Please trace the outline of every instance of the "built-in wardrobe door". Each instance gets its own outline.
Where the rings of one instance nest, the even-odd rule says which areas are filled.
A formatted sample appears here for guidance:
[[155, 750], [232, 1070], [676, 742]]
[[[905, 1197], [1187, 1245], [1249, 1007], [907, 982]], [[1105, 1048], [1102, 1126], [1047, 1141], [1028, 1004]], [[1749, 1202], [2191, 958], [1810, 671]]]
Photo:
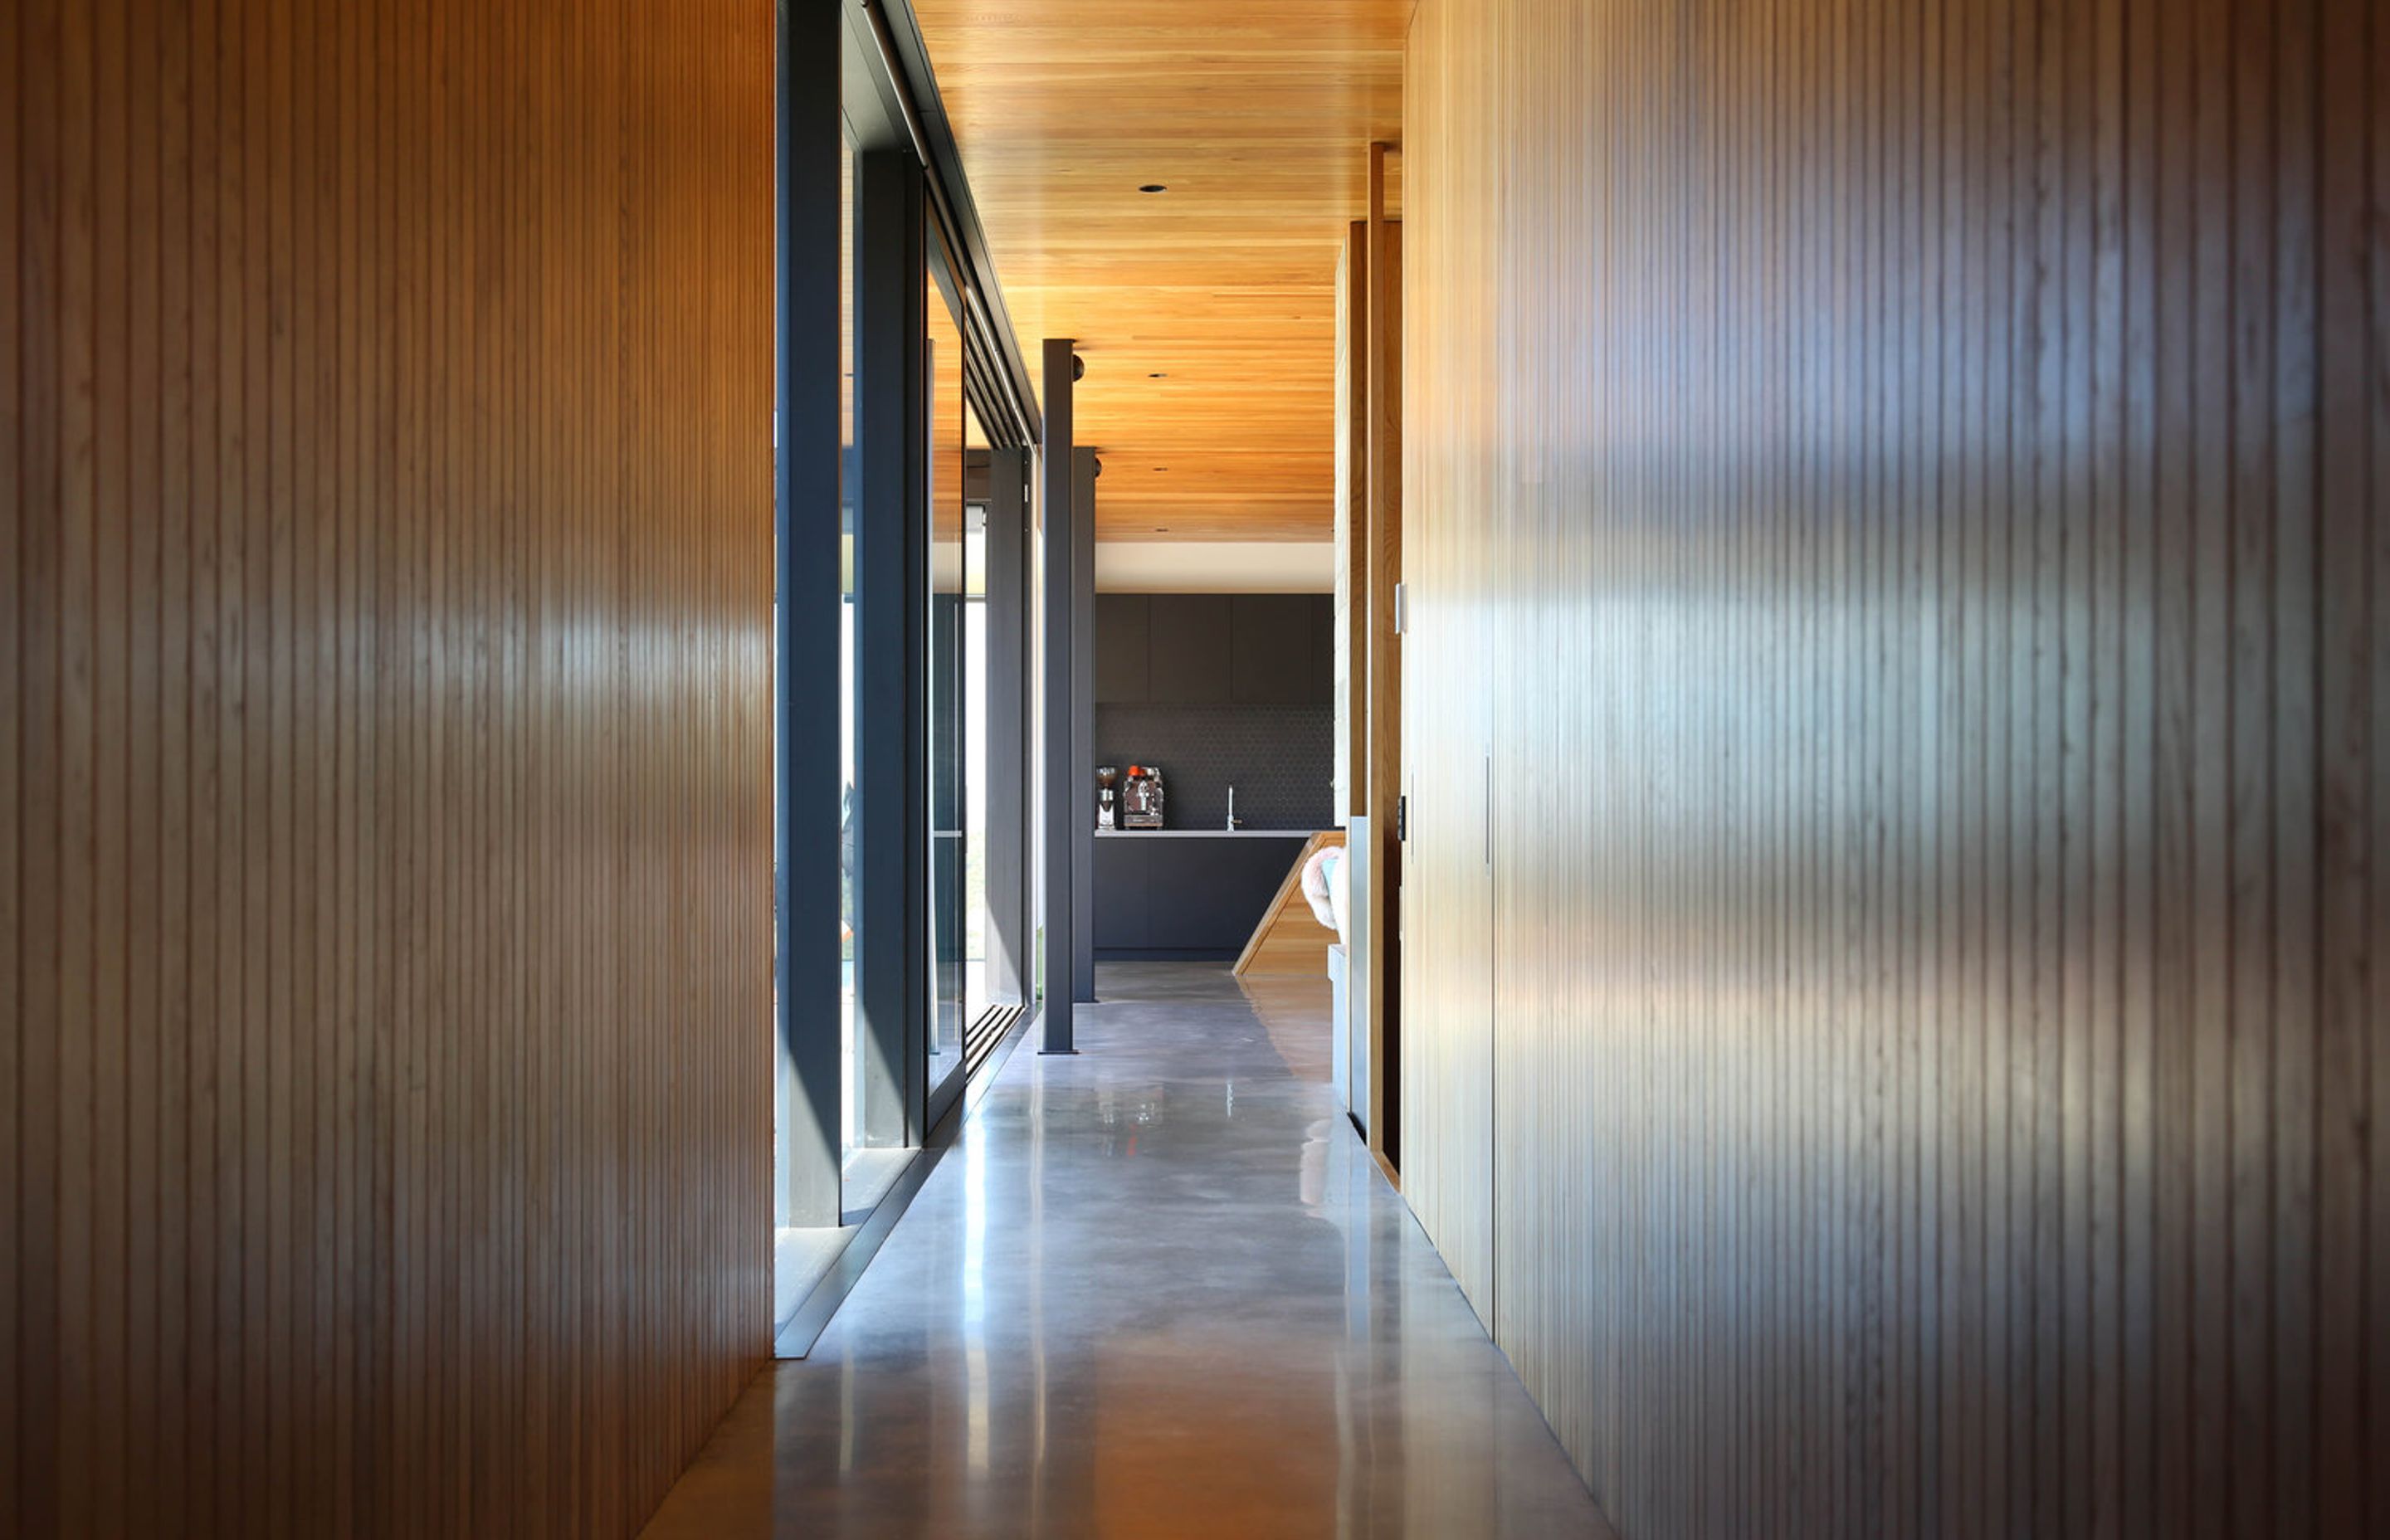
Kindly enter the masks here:
[[1479, 183], [1432, 153], [1436, 139], [1407, 127], [1407, 141], [1430, 148], [1406, 161], [1407, 200], [1426, 193], [1454, 208], [1453, 219], [1421, 231], [1406, 226], [1404, 335], [1412, 342], [1405, 359], [1403, 744], [1408, 832], [1396, 898], [1402, 960], [1398, 1150], [1403, 1193], [1489, 1331], [1495, 1326], [1494, 1004], [1494, 877], [1489, 832], [1494, 664], [1487, 648], [1491, 598], [1485, 554], [1498, 547], [1470, 523], [1497, 514], [1493, 465], [1468, 446], [1492, 441], [1486, 398], [1455, 387], [1487, 379], [1493, 317], [1444, 314], [1433, 307], [1482, 310], [1484, 288], [1451, 268], [1459, 254], [1433, 233], [1469, 223], [1459, 205], [1488, 201]]

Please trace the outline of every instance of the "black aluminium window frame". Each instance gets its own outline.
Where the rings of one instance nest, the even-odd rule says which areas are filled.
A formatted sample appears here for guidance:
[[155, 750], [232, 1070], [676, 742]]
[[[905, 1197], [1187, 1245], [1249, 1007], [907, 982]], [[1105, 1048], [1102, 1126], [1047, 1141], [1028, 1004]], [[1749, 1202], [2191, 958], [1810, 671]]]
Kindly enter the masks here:
[[843, 1147], [841, 1075], [841, 829], [837, 810], [842, 778], [838, 735], [818, 730], [840, 712], [839, 669], [816, 661], [839, 658], [842, 592], [839, 226], [844, 127], [838, 107], [842, 53], [837, 19], [810, 0], [779, 0], [776, 35], [775, 353], [774, 763], [775, 1029], [790, 1090], [777, 1141], [788, 1196], [784, 1222], [798, 1226], [837, 1226], [842, 1218]]
[[856, 888], [855, 1000], [863, 1083], [857, 1104], [857, 1143], [881, 1148], [918, 1146], [927, 1129], [929, 790], [928, 656], [928, 383], [925, 378], [925, 232], [919, 165], [906, 149], [879, 148], [857, 153], [854, 190], [854, 428], [859, 485], [854, 523]]
[[[856, 593], [857, 1018], [864, 1062], [855, 1144], [918, 1148], [963, 1086], [958, 1074], [940, 1103], [928, 1084], [928, 612], [926, 273], [936, 250], [965, 344], [964, 385], [1000, 466], [1025, 477], [1043, 424], [907, 0], [778, 0], [776, 17], [776, 665], [774, 673], [777, 1034], [792, 1085], [780, 1141], [790, 1225], [838, 1226], [844, 1217], [842, 1117], [841, 792], [840, 735], [820, 728], [840, 719], [839, 630], [847, 552], [837, 515], [842, 494], [839, 226], [842, 156], [855, 154], [854, 269], [855, 404], [854, 569]], [[1016, 884], [990, 885], [993, 929], [1012, 938], [1011, 974], [1027, 933], [1027, 861]], [[999, 760], [990, 735], [989, 805], [1027, 808], [1024, 764]], [[1023, 716], [1016, 741], [1028, 742], [1026, 675], [1009, 693]], [[1029, 601], [1025, 563], [1012, 612], [1025, 616]]]

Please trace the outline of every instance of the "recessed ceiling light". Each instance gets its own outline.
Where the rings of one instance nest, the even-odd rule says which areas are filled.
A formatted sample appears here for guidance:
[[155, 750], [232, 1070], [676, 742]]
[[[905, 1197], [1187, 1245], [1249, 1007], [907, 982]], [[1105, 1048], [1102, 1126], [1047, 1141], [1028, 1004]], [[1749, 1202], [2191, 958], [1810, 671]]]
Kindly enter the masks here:
[[1138, 189], [1141, 193], [1150, 194], [1159, 194], [1168, 191], [1166, 185], [1157, 184], [1141, 185]]

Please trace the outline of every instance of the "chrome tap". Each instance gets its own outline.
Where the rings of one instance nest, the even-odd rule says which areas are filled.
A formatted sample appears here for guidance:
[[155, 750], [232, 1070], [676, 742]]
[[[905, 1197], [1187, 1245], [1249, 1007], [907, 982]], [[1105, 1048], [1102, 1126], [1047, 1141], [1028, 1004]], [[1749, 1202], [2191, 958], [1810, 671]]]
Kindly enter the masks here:
[[1227, 830], [1235, 831], [1240, 827], [1241, 821], [1235, 813], [1235, 788], [1232, 784], [1228, 789], [1228, 808], [1226, 825]]

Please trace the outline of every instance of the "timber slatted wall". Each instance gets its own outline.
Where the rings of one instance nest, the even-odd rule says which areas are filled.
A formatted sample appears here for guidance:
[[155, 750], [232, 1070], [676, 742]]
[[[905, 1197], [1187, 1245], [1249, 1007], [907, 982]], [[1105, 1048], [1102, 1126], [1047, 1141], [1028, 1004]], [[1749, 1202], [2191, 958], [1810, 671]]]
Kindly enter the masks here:
[[15, 275], [1, 300], [0, 682], [0, 1529], [29, 1534], [623, 1534], [639, 1524], [768, 1348], [771, 7], [720, 0], [27, 0], [0, 8], [0, 223]]
[[[2379, 956], [2390, 763], [2390, 19], [2380, 6], [2287, 0], [1774, 0], [1721, 7], [1633, 0], [1421, 0], [1407, 67], [1409, 745], [1415, 789], [1403, 1187], [1625, 1535], [2359, 1535], [2390, 1530], [2390, 969]], [[1491, 862], [1475, 789], [1491, 745]]]

